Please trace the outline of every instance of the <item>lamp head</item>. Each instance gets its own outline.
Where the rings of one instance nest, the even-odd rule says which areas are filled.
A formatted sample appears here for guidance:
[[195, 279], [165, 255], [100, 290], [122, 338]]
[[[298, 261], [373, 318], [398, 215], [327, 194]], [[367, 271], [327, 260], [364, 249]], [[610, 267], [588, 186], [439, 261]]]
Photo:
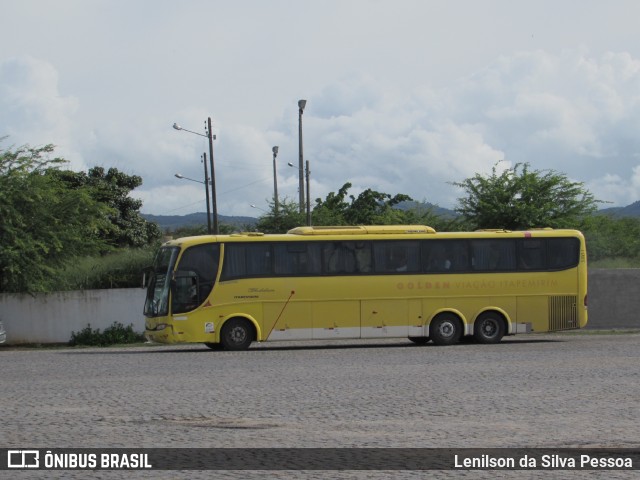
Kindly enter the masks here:
[[302, 99], [298, 101], [298, 106], [301, 113], [304, 109], [306, 105], [306, 100], [304, 99]]
[[182, 174], [178, 173], [177, 172], [174, 176], [177, 178], [181, 179], [184, 178]]
[[274, 156], [278, 154], [279, 147], [278, 146], [274, 146], [272, 147], [272, 151], [274, 155]]
[[180, 126], [176, 123], [174, 123], [173, 126], [174, 129], [178, 130], [182, 130], [182, 127]]

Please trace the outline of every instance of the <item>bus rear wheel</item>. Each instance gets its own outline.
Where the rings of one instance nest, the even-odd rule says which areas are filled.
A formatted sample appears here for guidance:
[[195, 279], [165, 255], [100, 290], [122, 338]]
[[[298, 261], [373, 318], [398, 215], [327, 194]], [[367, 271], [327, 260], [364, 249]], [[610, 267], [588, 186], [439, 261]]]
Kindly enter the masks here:
[[486, 312], [478, 317], [474, 324], [474, 338], [478, 343], [489, 344], [499, 343], [505, 333], [505, 324], [501, 315], [494, 312]]
[[254, 328], [248, 320], [241, 318], [234, 318], [227, 321], [222, 327], [220, 341], [225, 350], [230, 350], [235, 351], [248, 349], [254, 338]]
[[439, 315], [434, 319], [431, 322], [429, 329], [430, 334], [429, 336], [436, 345], [452, 345], [457, 343], [461, 337], [463, 328], [461, 320], [456, 315], [449, 313]]

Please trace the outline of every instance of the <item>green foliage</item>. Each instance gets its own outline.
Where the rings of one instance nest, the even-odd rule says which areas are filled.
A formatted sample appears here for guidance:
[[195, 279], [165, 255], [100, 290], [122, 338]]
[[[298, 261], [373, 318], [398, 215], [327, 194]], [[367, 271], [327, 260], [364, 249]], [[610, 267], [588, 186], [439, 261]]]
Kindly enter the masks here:
[[87, 173], [59, 169], [67, 161], [52, 156], [54, 149], [52, 145], [36, 148], [25, 146], [0, 151], [0, 217], [2, 221], [0, 232], [0, 292], [30, 292], [47, 291], [60, 288], [59, 273], [78, 258], [101, 255], [121, 247], [147, 245], [161, 236], [157, 225], [145, 221], [138, 212], [142, 202], [128, 197], [130, 191], [141, 184], [142, 178], [124, 174], [115, 169], [93, 168]]
[[366, 189], [357, 196], [349, 195], [350, 202], [346, 201], [348, 190], [352, 187], [352, 183], [346, 183], [335, 193], [330, 191], [325, 200], [317, 199], [312, 215], [313, 223], [319, 225], [378, 225], [401, 224], [406, 223], [405, 212], [394, 207], [401, 203], [412, 199], [408, 195], [398, 194], [392, 197], [390, 194], [378, 192], [371, 189]]
[[612, 269], [635, 268], [640, 268], [640, 256], [636, 256], [631, 258], [625, 257], [607, 257], [596, 259], [591, 259], [587, 262], [590, 269]]
[[143, 271], [152, 264], [158, 245], [155, 244], [144, 248], [134, 249], [125, 248], [106, 255], [78, 258], [59, 271], [55, 278], [55, 284], [48, 289], [57, 291], [68, 290], [104, 289], [115, 288], [133, 288], [142, 286]]
[[95, 167], [86, 172], [75, 172], [67, 170], [53, 170], [49, 173], [62, 181], [71, 190], [85, 190], [100, 204], [109, 207], [108, 220], [100, 234], [111, 245], [117, 247], [140, 247], [148, 244], [160, 238], [161, 232], [157, 224], [146, 221], [139, 213], [143, 201], [129, 197], [130, 192], [142, 184], [142, 177], [135, 175], [128, 175], [111, 167], [106, 173], [103, 167]]
[[629, 262], [637, 264], [640, 259], [640, 219], [627, 217], [621, 218], [616, 218], [605, 215], [595, 215], [584, 218], [579, 227], [585, 235], [589, 257], [590, 261], [600, 262], [604, 259], [625, 259]]
[[445, 217], [435, 212], [433, 206], [427, 207], [421, 204], [418, 204], [411, 209], [404, 211], [402, 224], [413, 225], [424, 225], [433, 227], [437, 231], [441, 232], [464, 231], [468, 230], [465, 223], [461, 217]]
[[512, 230], [547, 227], [558, 228], [575, 226], [586, 216], [594, 212], [599, 202], [584, 187], [583, 183], [569, 181], [565, 175], [552, 170], [530, 170], [529, 163], [518, 163], [512, 168], [507, 168], [499, 174], [497, 170], [497, 164], [493, 167], [491, 175], [485, 176], [478, 174], [461, 182], [451, 183], [467, 192], [466, 196], [458, 199], [459, 205], [456, 209], [473, 228], [502, 228]]
[[140, 343], [146, 341], [143, 334], [135, 332], [132, 325], [125, 326], [118, 322], [114, 322], [111, 326], [106, 328], [102, 333], [99, 329], [93, 330], [89, 324], [82, 330], [77, 333], [72, 330], [71, 338], [68, 345], [75, 346], [106, 346], [120, 344]]
[[[206, 224], [201, 225], [192, 225], [180, 227], [172, 231], [171, 230], [167, 230], [166, 234], [174, 238], [179, 238], [192, 236], [209, 235]], [[220, 234], [230, 234], [236, 232], [237, 228], [231, 225], [219, 223], [218, 228]]]
[[13, 292], [23, 292], [46, 291], [48, 283], [58, 268], [74, 257], [107, 250], [108, 246], [99, 234], [106, 226], [110, 208], [98, 202], [85, 190], [70, 190], [55, 176], [48, 173], [65, 162], [62, 158], [50, 158], [54, 146], [49, 145], [38, 148], [22, 147], [12, 150], [0, 150], [0, 217], [3, 223], [0, 232], [0, 291]]
[[270, 211], [259, 218], [255, 228], [260, 232], [269, 233], [283, 233], [298, 226], [306, 224], [306, 214], [299, 214], [299, 204], [291, 201], [287, 198], [279, 200], [279, 207], [276, 213], [274, 201], [270, 203]]
[[[398, 194], [394, 196], [368, 189], [356, 197], [347, 193], [353, 184], [346, 183], [336, 192], [330, 192], [324, 200], [318, 198], [312, 212], [312, 225], [336, 226], [349, 225], [375, 225], [422, 224], [432, 226], [438, 230], [459, 230], [461, 226], [460, 221], [454, 218], [446, 219], [435, 213], [432, 208], [427, 208], [420, 204], [410, 209], [398, 207], [411, 199], [408, 195]], [[256, 229], [265, 233], [283, 233], [293, 228], [306, 224], [306, 214], [300, 214], [298, 204], [285, 198], [279, 205], [279, 209], [276, 215], [274, 202], [270, 202], [270, 211], [259, 218]]]

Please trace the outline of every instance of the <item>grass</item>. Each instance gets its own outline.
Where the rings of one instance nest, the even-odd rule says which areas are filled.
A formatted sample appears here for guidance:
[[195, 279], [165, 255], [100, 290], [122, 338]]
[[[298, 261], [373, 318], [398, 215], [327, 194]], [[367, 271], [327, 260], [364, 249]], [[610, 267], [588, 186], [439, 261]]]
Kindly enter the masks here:
[[640, 257], [631, 258], [627, 257], [613, 257], [609, 258], [605, 258], [597, 260], [588, 260], [588, 267], [592, 269], [612, 269], [635, 268], [640, 268]]
[[60, 272], [55, 280], [55, 287], [51, 290], [78, 290], [141, 287], [143, 277], [143, 269], [152, 264], [155, 252], [155, 248], [146, 248], [144, 249], [123, 249], [111, 254], [98, 257], [88, 257], [78, 259]]

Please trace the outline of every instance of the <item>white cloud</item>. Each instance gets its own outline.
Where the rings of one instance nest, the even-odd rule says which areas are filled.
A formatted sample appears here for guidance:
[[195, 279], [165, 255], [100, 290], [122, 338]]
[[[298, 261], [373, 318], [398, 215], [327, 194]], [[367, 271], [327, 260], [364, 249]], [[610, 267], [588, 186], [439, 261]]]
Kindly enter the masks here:
[[[478, 172], [487, 174], [499, 160], [503, 166], [528, 161], [535, 169], [555, 169], [578, 181], [584, 181], [597, 197], [621, 206], [640, 199], [640, 60], [627, 53], [605, 53], [596, 57], [583, 48], [554, 53], [540, 50], [503, 55], [476, 72], [440, 88], [424, 83], [403, 91], [365, 73], [346, 74], [308, 94], [303, 120], [305, 158], [311, 162], [312, 197], [321, 197], [351, 181], [354, 195], [368, 187], [391, 194], [403, 193], [451, 208], [460, 192], [448, 182], [459, 181]], [[171, 129], [173, 123], [204, 134], [203, 122], [210, 114], [205, 106], [189, 106], [179, 109], [129, 109], [121, 103], [122, 114], [101, 116], [80, 108], [86, 99], [61, 94], [59, 73], [50, 63], [28, 57], [19, 57], [0, 63], [0, 125], [3, 134], [10, 134], [12, 143], [42, 144], [52, 142], [61, 146], [57, 152], [81, 167], [97, 165], [112, 166], [144, 178], [144, 186], [135, 194], [145, 200], [144, 212], [160, 214], [182, 209], [182, 213], [204, 209], [204, 191], [173, 177], [178, 172], [198, 180], [204, 177], [200, 156], [208, 150], [207, 138]], [[217, 138], [214, 145], [219, 214], [256, 215], [250, 204], [264, 207], [273, 194], [272, 146], [279, 145], [278, 178], [280, 196], [297, 200], [298, 172], [286, 163], [298, 164], [298, 115], [295, 96], [266, 129], [223, 111], [212, 120]]]
[[5, 142], [10, 145], [26, 145], [37, 146], [53, 143], [58, 147], [56, 153], [72, 161], [71, 166], [77, 168], [83, 168], [82, 157], [74, 138], [74, 122], [79, 103], [74, 96], [64, 96], [60, 93], [58, 84], [59, 80], [57, 70], [48, 62], [29, 57], [16, 57], [0, 61], [0, 136], [9, 136]]
[[[451, 207], [458, 193], [448, 182], [460, 180], [477, 172], [488, 173], [496, 161], [507, 160], [503, 165], [529, 161], [535, 169], [555, 169], [591, 186], [598, 197], [621, 205], [640, 199], [635, 177], [640, 153], [640, 142], [635, 134], [640, 122], [640, 62], [629, 55], [607, 53], [596, 59], [583, 50], [571, 50], [556, 54], [540, 51], [528, 52], [502, 57], [479, 72], [444, 88], [431, 88], [427, 85], [410, 92], [392, 92], [368, 78], [358, 83], [350, 80], [325, 89], [310, 99], [305, 112], [305, 152], [313, 161], [312, 171], [321, 179], [320, 189], [337, 189], [342, 181], [351, 180], [358, 189], [373, 187], [390, 193], [401, 192]], [[315, 115], [314, 104], [328, 101], [326, 92], [330, 92], [331, 109], [323, 106], [319, 115]]]

